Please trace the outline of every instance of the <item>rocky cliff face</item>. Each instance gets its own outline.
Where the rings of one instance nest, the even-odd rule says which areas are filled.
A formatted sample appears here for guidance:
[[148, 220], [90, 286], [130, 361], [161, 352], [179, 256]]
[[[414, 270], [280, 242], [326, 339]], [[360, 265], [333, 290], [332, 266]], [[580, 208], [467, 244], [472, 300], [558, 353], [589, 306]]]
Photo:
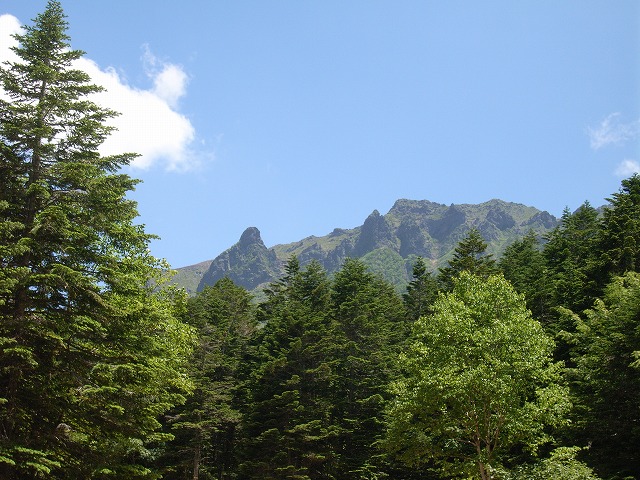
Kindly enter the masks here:
[[253, 226], [245, 230], [236, 244], [214, 259], [200, 281], [198, 287], [198, 291], [202, 290], [205, 286], [213, 284], [224, 277], [228, 277], [237, 284], [242, 286], [248, 290], [253, 290], [262, 284], [267, 283], [278, 277], [281, 271], [281, 264], [274, 251], [267, 248], [261, 238], [259, 230]]
[[361, 228], [353, 249], [353, 256], [359, 258], [376, 249], [385, 247], [395, 249], [397, 245], [398, 241], [397, 237], [391, 226], [387, 222], [384, 216], [381, 216], [378, 210], [374, 210], [367, 218]]
[[[446, 264], [458, 242], [465, 237], [469, 229], [477, 228], [488, 243], [488, 251], [498, 258], [507, 245], [531, 231], [544, 235], [557, 225], [558, 220], [548, 213], [523, 205], [494, 200], [480, 204], [443, 205], [431, 202], [401, 199], [397, 201], [385, 216], [375, 210], [366, 218], [362, 226], [351, 229], [336, 229], [324, 237], [309, 237], [296, 242], [267, 248], [261, 239], [259, 230], [253, 226], [247, 229], [236, 244], [211, 261], [198, 284], [198, 291], [226, 276], [251, 291], [257, 291], [283, 274], [283, 265], [292, 255], [296, 255], [302, 265], [317, 259], [329, 273], [339, 270], [346, 257], [361, 258], [371, 269], [396, 285], [401, 290], [410, 279], [411, 269], [416, 257], [420, 256], [429, 261], [434, 270]], [[178, 270], [178, 283], [181, 274], [198, 275], [193, 266]], [[199, 264], [201, 270], [206, 263]]]

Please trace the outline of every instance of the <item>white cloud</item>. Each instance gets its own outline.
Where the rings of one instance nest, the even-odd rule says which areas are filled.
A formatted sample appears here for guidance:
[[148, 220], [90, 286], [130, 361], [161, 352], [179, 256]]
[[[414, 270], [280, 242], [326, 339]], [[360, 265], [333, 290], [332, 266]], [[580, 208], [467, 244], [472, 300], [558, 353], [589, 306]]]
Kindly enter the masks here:
[[[176, 110], [179, 99], [185, 95], [188, 77], [180, 66], [158, 60], [145, 45], [143, 66], [153, 85], [151, 89], [141, 89], [130, 85], [111, 67], [104, 69], [93, 61], [85, 57], [78, 60], [75, 67], [88, 73], [95, 84], [105, 87], [106, 91], [96, 95], [95, 101], [101, 105], [119, 112], [119, 116], [111, 120], [110, 124], [117, 128], [101, 147], [101, 154], [106, 155], [128, 152], [134, 152], [142, 155], [132, 162], [132, 166], [144, 169], [160, 164], [171, 170], [187, 170], [197, 165], [198, 157], [192, 148], [196, 136], [194, 127], [188, 118]], [[11, 15], [0, 15], [0, 61], [12, 59], [9, 47], [16, 44], [9, 34], [21, 31], [19, 21]]]
[[623, 123], [620, 118], [621, 114], [617, 112], [609, 115], [602, 121], [598, 127], [594, 128], [588, 128], [588, 132], [590, 139], [591, 148], [596, 150], [609, 145], [620, 145], [628, 141], [640, 136], [640, 120], [635, 121], [628, 123]]
[[626, 177], [630, 176], [636, 173], [640, 173], [640, 163], [634, 160], [626, 159], [619, 164], [615, 171], [616, 176]]
[[172, 107], [176, 107], [179, 99], [185, 95], [188, 77], [182, 68], [176, 65], [169, 63], [160, 61], [150, 50], [148, 45], [144, 45], [144, 51], [143, 60], [146, 73], [153, 82], [153, 92], [159, 97], [163, 99]]
[[11, 36], [14, 34], [20, 33], [22, 30], [18, 19], [11, 15], [5, 14], [0, 15], [0, 63], [8, 60], [13, 61], [17, 60], [17, 55], [9, 48], [17, 45], [17, 41]]
[[[21, 32], [21, 27], [19, 21], [13, 15], [4, 14], [0, 16], [0, 65], [7, 61], [16, 61], [18, 58], [16, 54], [11, 50], [11, 47], [17, 46], [17, 40], [12, 37], [12, 35]], [[8, 96], [4, 92], [0, 87], [0, 99], [9, 100]]]
[[187, 118], [173, 109], [171, 104], [153, 90], [145, 90], [133, 88], [126, 83], [113, 68], [102, 70], [94, 61], [84, 58], [77, 61], [77, 67], [87, 72], [95, 83], [104, 87], [106, 91], [96, 95], [96, 102], [122, 114], [109, 122], [117, 128], [101, 147], [101, 153], [105, 155], [127, 152], [135, 152], [142, 155], [133, 162], [133, 166], [144, 169], [148, 168], [157, 163], [164, 163], [169, 169], [184, 170], [194, 166], [195, 155], [191, 152], [190, 147], [195, 138], [195, 130]]

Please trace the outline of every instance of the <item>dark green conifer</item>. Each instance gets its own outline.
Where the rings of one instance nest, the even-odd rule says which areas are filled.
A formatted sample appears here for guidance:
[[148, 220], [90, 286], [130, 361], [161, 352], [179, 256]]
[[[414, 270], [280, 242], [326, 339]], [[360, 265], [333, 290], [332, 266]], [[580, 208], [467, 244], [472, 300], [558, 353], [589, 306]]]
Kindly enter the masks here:
[[635, 174], [622, 182], [619, 192], [615, 193], [608, 200], [610, 204], [603, 212], [602, 225], [598, 241], [598, 250], [602, 253], [599, 263], [599, 272], [598, 279], [601, 285], [609, 282], [613, 275], [621, 275], [631, 271], [640, 272], [640, 174]]
[[408, 285], [406, 293], [403, 296], [404, 303], [407, 310], [408, 318], [413, 321], [431, 312], [431, 306], [437, 297], [438, 291], [438, 286], [437, 281], [427, 269], [427, 265], [422, 257], [418, 257], [412, 269], [412, 279]]
[[560, 225], [549, 234], [543, 252], [548, 273], [548, 281], [552, 285], [553, 295], [551, 302], [552, 306], [563, 306], [575, 311], [581, 311], [591, 306], [598, 293], [595, 279], [593, 274], [597, 252], [597, 244], [599, 227], [597, 211], [587, 202], [586, 202], [572, 214], [568, 209], [564, 210]]
[[136, 155], [101, 157], [97, 150], [111, 130], [104, 122], [115, 114], [94, 104], [88, 97], [99, 90], [84, 72], [72, 68], [72, 63], [84, 53], [70, 48], [65, 16], [59, 1], [50, 0], [46, 8], [22, 34], [16, 35], [19, 45], [14, 50], [19, 60], [0, 65], [0, 85], [10, 100], [0, 100], [0, 478], [31, 479], [40, 477], [73, 479], [102, 477], [151, 478], [151, 448], [158, 439], [158, 416], [183, 398], [187, 385], [181, 371], [182, 357], [189, 352], [189, 330], [175, 318], [183, 300], [181, 296], [150, 290], [149, 284], [159, 285], [161, 263], [148, 254], [149, 235], [133, 221], [137, 216], [136, 204], [125, 196], [138, 182], [117, 171]]
[[525, 295], [527, 306], [531, 311], [535, 319], [542, 321], [548, 318], [550, 314], [550, 304], [552, 296], [551, 285], [547, 276], [545, 261], [538, 239], [535, 233], [531, 231], [523, 238], [514, 242], [506, 248], [499, 262], [499, 269], [518, 292]]
[[386, 460], [375, 447], [384, 430], [384, 424], [382, 416], [387, 400], [386, 386], [395, 373], [396, 358], [401, 344], [407, 336], [407, 329], [402, 301], [391, 285], [368, 271], [363, 263], [349, 258], [336, 275], [333, 283], [332, 298], [333, 315], [341, 332], [342, 339], [338, 354], [339, 375], [335, 403], [335, 417], [340, 433], [338, 448], [340, 479], [374, 478], [385, 473], [387, 467]]
[[452, 259], [448, 262], [448, 266], [440, 269], [438, 280], [442, 290], [449, 291], [452, 289], [454, 280], [463, 271], [485, 278], [498, 272], [493, 256], [486, 253], [487, 245], [478, 230], [474, 228], [470, 230], [465, 238], [459, 242], [455, 249]]
[[629, 272], [621, 277], [615, 277], [606, 288], [603, 299], [595, 302], [593, 307], [578, 315], [565, 311], [575, 323], [572, 333], [562, 332], [572, 346], [571, 359], [574, 366], [569, 372], [574, 398], [573, 430], [577, 444], [591, 446], [585, 453], [590, 463], [604, 478], [640, 478], [640, 454], [637, 447], [640, 443], [640, 273]]
[[329, 314], [329, 282], [325, 272], [316, 261], [301, 270], [295, 257], [288, 262], [285, 277], [270, 288], [269, 298], [260, 308], [260, 318], [265, 324], [256, 341], [257, 349], [248, 381], [243, 430], [240, 478], [255, 479], [335, 479], [335, 448], [336, 428], [333, 424], [333, 388], [335, 376], [335, 349], [338, 344], [333, 323]]
[[194, 392], [184, 405], [171, 412], [168, 418], [168, 426], [176, 438], [166, 446], [166, 454], [161, 462], [165, 467], [164, 479], [229, 478], [236, 467], [235, 458], [236, 429], [242, 417], [238, 409], [238, 393], [241, 386], [240, 370], [243, 359], [247, 356], [248, 344], [256, 330], [250, 294], [243, 288], [236, 285], [226, 277], [201, 291], [188, 301], [184, 321], [197, 329], [198, 345], [190, 359], [190, 375], [195, 387]]

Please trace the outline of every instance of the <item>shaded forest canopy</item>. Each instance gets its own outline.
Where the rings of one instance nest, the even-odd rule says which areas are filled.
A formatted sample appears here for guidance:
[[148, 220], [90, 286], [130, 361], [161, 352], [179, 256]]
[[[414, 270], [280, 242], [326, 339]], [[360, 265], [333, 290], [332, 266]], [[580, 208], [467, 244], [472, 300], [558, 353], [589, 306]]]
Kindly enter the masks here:
[[[640, 175], [624, 179], [601, 213], [587, 203], [557, 220], [531, 210], [521, 218], [508, 213], [506, 202], [489, 201], [479, 222], [465, 223], [473, 208], [401, 201], [384, 217], [375, 211], [354, 236], [338, 229], [318, 242], [279, 247], [255, 257], [268, 269], [275, 256], [277, 270], [249, 273], [261, 288], [260, 300], [226, 274], [204, 285], [192, 296], [169, 284], [168, 266], [149, 255], [151, 235], [134, 222], [138, 206], [125, 196], [138, 182], [121, 171], [134, 155], [100, 156], [97, 149], [111, 131], [105, 122], [115, 114], [89, 101], [98, 88], [71, 64], [84, 53], [70, 48], [64, 11], [53, 1], [18, 38], [17, 60], [0, 66], [0, 85], [9, 98], [0, 100], [0, 478], [5, 479], [385, 479], [640, 479]], [[377, 264], [410, 267], [402, 290], [374, 270]], [[449, 239], [448, 255], [435, 263], [431, 239]], [[248, 251], [261, 242], [257, 229], [248, 229], [238, 243]], [[415, 208], [437, 209], [437, 216], [421, 221], [405, 214]], [[502, 244], [498, 251], [488, 247], [497, 238]]]

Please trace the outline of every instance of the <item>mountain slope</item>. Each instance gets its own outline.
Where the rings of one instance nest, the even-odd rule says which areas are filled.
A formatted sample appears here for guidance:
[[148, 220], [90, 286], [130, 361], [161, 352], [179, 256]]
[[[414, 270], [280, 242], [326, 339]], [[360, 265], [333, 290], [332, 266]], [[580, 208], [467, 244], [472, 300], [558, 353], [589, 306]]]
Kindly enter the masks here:
[[197, 291], [227, 275], [235, 282], [251, 291], [260, 291], [262, 287], [282, 275], [283, 264], [294, 254], [303, 265], [313, 260], [318, 260], [329, 273], [336, 272], [347, 257], [358, 258], [401, 290], [410, 279], [411, 269], [416, 257], [420, 256], [429, 262], [434, 270], [446, 264], [455, 247], [471, 228], [477, 228], [488, 243], [488, 252], [498, 257], [510, 243], [532, 230], [542, 236], [557, 225], [558, 220], [547, 212], [531, 207], [495, 199], [481, 204], [444, 205], [432, 202], [401, 199], [384, 216], [374, 209], [361, 226], [350, 229], [335, 229], [326, 236], [318, 237], [312, 236], [293, 243], [266, 248], [256, 227], [250, 227], [242, 235], [239, 242], [211, 261], [179, 269], [174, 281], [192, 293], [197, 280]]

